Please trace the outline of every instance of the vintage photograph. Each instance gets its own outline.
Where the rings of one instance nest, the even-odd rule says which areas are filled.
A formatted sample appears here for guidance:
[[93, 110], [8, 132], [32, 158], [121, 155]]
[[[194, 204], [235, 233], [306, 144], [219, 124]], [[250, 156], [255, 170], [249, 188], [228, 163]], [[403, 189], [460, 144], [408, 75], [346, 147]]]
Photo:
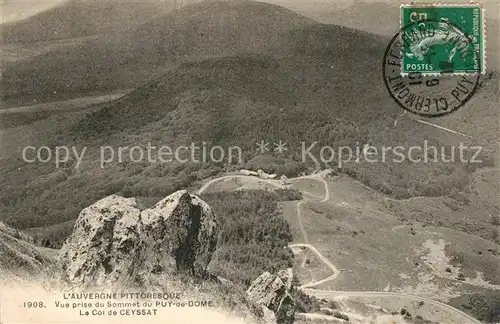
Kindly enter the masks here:
[[192, 324], [500, 324], [500, 58], [499, 54], [500, 2], [493, 0], [3, 0], [0, 4], [0, 324]]

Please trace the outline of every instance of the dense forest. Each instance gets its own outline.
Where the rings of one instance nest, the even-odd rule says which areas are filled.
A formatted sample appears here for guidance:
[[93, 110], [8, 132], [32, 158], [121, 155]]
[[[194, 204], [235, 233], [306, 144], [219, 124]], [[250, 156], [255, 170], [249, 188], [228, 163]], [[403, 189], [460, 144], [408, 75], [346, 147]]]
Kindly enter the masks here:
[[[258, 190], [244, 190], [246, 191], [224, 192], [212, 193], [201, 196], [214, 210], [222, 225], [222, 233], [220, 237], [215, 257], [210, 266], [215, 273], [245, 287], [265, 271], [275, 273], [279, 270], [292, 267], [294, 263], [293, 254], [287, 245], [293, 240], [289, 225], [283, 217], [277, 203], [287, 197], [296, 198], [296, 190], [273, 192]], [[297, 312], [319, 311], [319, 301], [314, 297], [305, 294], [297, 288], [300, 284], [295, 276], [292, 294], [297, 304]]]
[[216, 273], [236, 283], [242, 283], [248, 286], [252, 281], [265, 271], [273, 273], [279, 270], [293, 266], [293, 254], [287, 247], [292, 240], [292, 236], [289, 225], [282, 216], [277, 204], [277, 196], [269, 192], [258, 190], [244, 190], [246, 191], [225, 192], [205, 194], [201, 196], [213, 209], [221, 223], [222, 228], [215, 259], [212, 265]]

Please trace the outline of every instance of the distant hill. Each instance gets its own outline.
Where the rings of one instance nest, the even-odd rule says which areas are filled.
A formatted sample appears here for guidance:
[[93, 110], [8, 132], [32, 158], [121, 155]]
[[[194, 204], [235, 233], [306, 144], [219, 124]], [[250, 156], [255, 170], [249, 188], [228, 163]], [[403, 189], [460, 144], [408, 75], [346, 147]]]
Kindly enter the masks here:
[[263, 0], [266, 2], [281, 5], [323, 23], [340, 25], [373, 33], [386, 36], [392, 36], [399, 30], [399, 3], [386, 1], [341, 1], [337, 2], [333, 1], [305, 1], [299, 0], [295, 1], [279, 0]]
[[[368, 1], [364, 0], [358, 1], [320, 1], [296, 0], [292, 1], [282, 0], [262, 0], [263, 2], [281, 5], [294, 11], [323, 23], [330, 24], [340, 25], [359, 30], [389, 37], [394, 36], [401, 27], [400, 22], [399, 2], [387, 0]], [[485, 9], [486, 15], [487, 45], [488, 65], [490, 69], [498, 70], [500, 67], [500, 57], [497, 37], [491, 37], [491, 35], [497, 35], [500, 31], [500, 9], [496, 0], [487, 0], [482, 3]]]
[[164, 73], [182, 61], [202, 59], [212, 56], [222, 56], [248, 52], [263, 53], [280, 46], [279, 35], [291, 29], [313, 23], [314, 22], [282, 7], [249, 1], [227, 2], [211, 1], [189, 6], [157, 18], [135, 29], [124, 32], [120, 36], [92, 39], [82, 44], [61, 48], [20, 63], [7, 64], [3, 70], [2, 89], [2, 98], [5, 103], [22, 104], [79, 96], [95, 92], [105, 93], [111, 90], [134, 87]]
[[[6, 39], [20, 40], [26, 35], [34, 39], [44, 39], [61, 25], [69, 30], [56, 32], [63, 37], [79, 37], [80, 41], [65, 46], [57, 45], [52, 51], [43, 50], [40, 55], [18, 62], [5, 61], [1, 83], [3, 104], [7, 106], [24, 105], [77, 97], [85, 95], [106, 93], [113, 90], [131, 88], [158, 77], [183, 62], [244, 53], [253, 53], [289, 55], [282, 37], [291, 30], [317, 25], [313, 19], [345, 26], [388, 37], [399, 28], [399, 13], [396, 6], [385, 4], [356, 3], [355, 5], [337, 10], [331, 9], [326, 4], [311, 6], [288, 5], [293, 9], [312, 18], [306, 17], [276, 5], [243, 0], [237, 1], [204, 1], [164, 14], [173, 8], [166, 4], [161, 6], [153, 2], [135, 3], [127, 9], [111, 0], [92, 6], [85, 2], [71, 2], [11, 26], [7, 24], [4, 29]], [[493, 51], [496, 47], [494, 38], [488, 37], [489, 68], [495, 67]], [[111, 36], [80, 38], [100, 32], [114, 34]], [[61, 17], [67, 17], [72, 23], [61, 21]], [[325, 15], [326, 19], [319, 19], [317, 14]], [[492, 23], [487, 19], [489, 31]], [[40, 23], [47, 28], [39, 29]], [[86, 21], [86, 16], [95, 18]], [[52, 15], [59, 19], [49, 19]], [[127, 11], [133, 9], [133, 14]]]
[[[385, 48], [378, 38], [342, 27], [323, 25], [315, 25], [291, 30], [280, 38], [282, 56], [251, 54], [241, 54], [182, 64], [176, 69], [137, 89], [119, 101], [104, 108], [91, 117], [81, 129], [84, 137], [112, 136], [117, 129], [137, 129], [177, 109], [178, 101], [189, 93], [207, 97], [196, 110], [196, 119], [214, 121], [205, 123], [208, 132], [217, 126], [216, 117], [235, 124], [219, 123], [227, 126], [227, 133], [213, 140], [233, 140], [251, 134], [256, 137], [258, 133], [254, 127], [261, 127], [263, 132], [271, 131], [265, 124], [256, 120], [265, 119], [279, 126], [294, 125], [296, 133], [307, 134], [309, 127], [342, 119], [363, 125], [380, 121], [400, 112], [385, 94], [379, 73], [371, 67], [379, 65], [378, 56]], [[383, 109], [365, 114], [369, 103], [387, 103]], [[249, 107], [245, 106], [244, 100], [249, 101]], [[193, 130], [201, 131], [198, 124]], [[356, 57], [350, 54], [357, 51]], [[137, 104], [143, 108], [137, 110]]]
[[175, 1], [132, 1], [125, 3], [114, 0], [73, 0], [51, 8], [24, 20], [8, 23], [2, 25], [2, 35], [4, 43], [11, 43], [26, 42], [30, 43], [53, 40], [83, 37], [113, 32], [122, 32], [140, 24], [144, 23], [155, 17], [175, 8]]
[[41, 11], [45, 11], [60, 5], [68, 0], [64, 0], [49, 2], [30, 2], [15, 0], [9, 0], [1, 2], [3, 3], [0, 6], [0, 14], [2, 18], [2, 23], [10, 23], [22, 20], [40, 13]]

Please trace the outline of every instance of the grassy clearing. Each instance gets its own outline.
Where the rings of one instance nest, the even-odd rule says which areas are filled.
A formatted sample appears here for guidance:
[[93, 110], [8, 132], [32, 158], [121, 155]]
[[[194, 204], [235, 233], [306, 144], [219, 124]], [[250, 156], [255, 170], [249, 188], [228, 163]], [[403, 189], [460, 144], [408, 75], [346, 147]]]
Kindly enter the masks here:
[[295, 247], [291, 249], [294, 253], [294, 258], [295, 262], [294, 267], [294, 273], [298, 278], [301, 284], [306, 284], [312, 282], [318, 281], [332, 275], [331, 269], [325, 266], [325, 265], [313, 252], [308, 249], [304, 247]]
[[[432, 218], [425, 215], [434, 215], [439, 208], [447, 208], [442, 198], [417, 198], [401, 201], [395, 201], [348, 178], [342, 177], [330, 182], [331, 200], [325, 203], [309, 202], [302, 206], [302, 222], [311, 242], [340, 269], [346, 269], [335, 282], [322, 284], [322, 289], [349, 290], [388, 290], [431, 295], [446, 300], [458, 293], [464, 293], [473, 288], [488, 289], [489, 285], [481, 285], [481, 279], [493, 284], [498, 280], [495, 269], [499, 267], [494, 243], [472, 234], [468, 234], [446, 227], [432, 226]], [[456, 264], [467, 279], [463, 282], [448, 274], [442, 266], [441, 276], [434, 266], [426, 263], [425, 259], [431, 260], [426, 247], [426, 241], [437, 242], [442, 238], [446, 243], [446, 248], [440, 252], [450, 260], [455, 259]], [[425, 208], [419, 211], [415, 208], [413, 217], [398, 211], [393, 205], [398, 204], [417, 204]], [[298, 223], [290, 223], [293, 235], [300, 235]], [[476, 271], [486, 274], [487, 278], [479, 277]]]
[[[304, 208], [302, 222], [308, 235], [310, 243], [316, 247], [340, 269], [346, 269], [335, 282], [326, 283], [320, 287], [324, 289], [347, 290], [382, 290], [389, 284], [394, 286], [403, 285], [404, 281], [399, 277], [399, 273], [413, 273], [414, 264], [411, 259], [413, 254], [412, 239], [396, 233], [391, 232], [392, 226], [398, 223], [371, 216], [366, 216], [362, 213], [347, 210], [343, 207], [330, 206], [323, 204], [311, 203]], [[412, 282], [417, 282], [415, 277]], [[400, 270], [394, 272], [395, 268]], [[410, 260], [406, 260], [408, 256]]]
[[290, 180], [290, 182], [295, 189], [309, 193], [322, 199], [325, 195], [326, 194], [324, 186], [322, 182], [312, 179], [299, 179], [297, 180]]

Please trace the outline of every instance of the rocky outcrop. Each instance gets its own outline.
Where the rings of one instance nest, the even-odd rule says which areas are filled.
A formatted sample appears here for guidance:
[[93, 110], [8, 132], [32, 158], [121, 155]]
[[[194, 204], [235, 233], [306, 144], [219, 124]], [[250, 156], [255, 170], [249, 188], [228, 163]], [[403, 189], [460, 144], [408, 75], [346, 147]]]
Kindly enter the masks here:
[[48, 249], [39, 248], [24, 240], [23, 240], [19, 231], [8, 227], [4, 224], [0, 222], [0, 275], [1, 281], [8, 278], [21, 277], [31, 278], [38, 277], [41, 273], [42, 270], [52, 265], [53, 262], [51, 252], [53, 252]]
[[160, 256], [166, 254], [164, 258], [148, 258], [143, 269], [149, 272], [170, 272], [180, 270], [188, 271], [194, 274], [201, 274], [206, 270], [216, 248], [218, 233], [218, 225], [214, 214], [209, 206], [199, 198], [184, 191], [178, 191], [157, 203], [153, 208], [143, 211], [141, 215], [144, 228], [145, 254], [151, 256]]
[[[262, 306], [265, 314], [267, 314], [268, 320], [280, 323], [293, 323], [296, 305], [291, 294], [293, 287], [293, 274], [292, 269], [280, 270], [276, 275], [273, 275], [268, 272], [265, 272], [252, 282], [247, 291], [250, 299]], [[270, 318], [268, 309], [275, 314], [275, 319]]]
[[115, 195], [107, 197], [84, 209], [80, 214], [73, 231], [58, 255], [58, 262], [61, 269], [63, 280], [75, 286], [101, 286], [137, 284], [147, 284], [154, 274], [173, 274], [181, 272], [188, 272], [192, 275], [200, 276], [204, 274], [216, 247], [219, 227], [215, 215], [207, 204], [199, 198], [182, 190], [163, 199], [152, 208], [140, 211], [134, 198], [125, 198]]

